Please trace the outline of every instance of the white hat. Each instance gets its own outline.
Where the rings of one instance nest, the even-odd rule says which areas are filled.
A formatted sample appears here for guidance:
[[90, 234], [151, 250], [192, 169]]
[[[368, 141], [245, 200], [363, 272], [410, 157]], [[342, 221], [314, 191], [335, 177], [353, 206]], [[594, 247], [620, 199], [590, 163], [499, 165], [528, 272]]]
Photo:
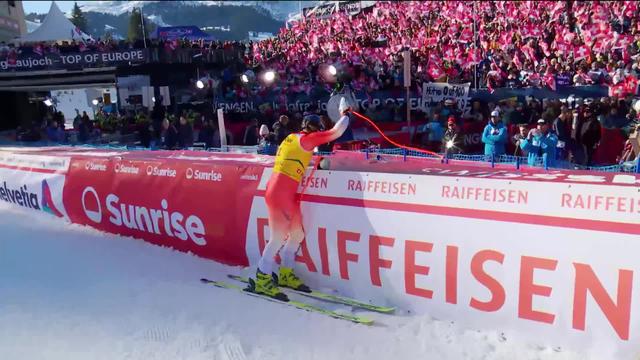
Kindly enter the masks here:
[[269, 134], [269, 130], [267, 125], [266, 124], [262, 124], [259, 131], [260, 136], [265, 136]]
[[546, 121], [545, 120], [541, 118], [542, 119], [538, 119], [537, 122], [537, 124], [546, 124]]
[[498, 111], [494, 110], [495, 111], [492, 111], [490, 116], [493, 117], [498, 117], [500, 116]]

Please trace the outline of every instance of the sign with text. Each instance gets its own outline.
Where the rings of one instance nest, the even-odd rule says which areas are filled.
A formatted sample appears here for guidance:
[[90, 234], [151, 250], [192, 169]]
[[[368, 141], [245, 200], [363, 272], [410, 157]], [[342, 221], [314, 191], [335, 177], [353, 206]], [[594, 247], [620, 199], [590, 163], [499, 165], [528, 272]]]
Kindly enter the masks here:
[[4, 72], [15, 71], [57, 70], [68, 69], [88, 68], [120, 65], [132, 63], [143, 63], [147, 61], [148, 55], [146, 49], [131, 49], [115, 51], [105, 52], [90, 51], [86, 52], [63, 54], [57, 54], [51, 53], [40, 55], [34, 53], [28, 54], [19, 54], [16, 56], [8, 56], [0, 61], [0, 71]]
[[469, 93], [470, 83], [459, 84], [437, 83], [423, 83], [422, 94], [422, 103], [426, 105], [433, 103], [437, 103], [449, 99], [454, 100], [459, 110], [465, 113], [469, 110], [469, 99], [470, 101]]

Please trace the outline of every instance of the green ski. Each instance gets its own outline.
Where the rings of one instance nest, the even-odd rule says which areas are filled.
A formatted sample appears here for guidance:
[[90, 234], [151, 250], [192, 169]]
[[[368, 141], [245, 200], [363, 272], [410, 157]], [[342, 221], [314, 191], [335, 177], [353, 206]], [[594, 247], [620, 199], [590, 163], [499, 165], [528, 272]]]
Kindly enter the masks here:
[[[375, 312], [389, 314], [395, 311], [395, 307], [386, 307], [374, 305], [362, 302], [349, 298], [337, 295], [329, 294], [313, 290], [311, 293], [308, 293], [287, 288], [280, 288], [286, 291], [290, 291], [305, 296], [316, 299], [349, 306]], [[248, 283], [248, 278], [235, 275], [226, 275], [231, 279], [245, 283]]]
[[203, 283], [213, 285], [220, 288], [230, 289], [238, 291], [245, 294], [282, 304], [291, 306], [303, 310], [329, 316], [338, 319], [347, 320], [356, 323], [366, 325], [373, 325], [373, 320], [360, 316], [344, 314], [329, 310], [306, 303], [292, 300], [287, 302], [279, 300], [266, 296], [252, 292], [246, 291], [241, 287], [236, 285], [214, 280], [213, 280], [203, 278], [199, 280]]

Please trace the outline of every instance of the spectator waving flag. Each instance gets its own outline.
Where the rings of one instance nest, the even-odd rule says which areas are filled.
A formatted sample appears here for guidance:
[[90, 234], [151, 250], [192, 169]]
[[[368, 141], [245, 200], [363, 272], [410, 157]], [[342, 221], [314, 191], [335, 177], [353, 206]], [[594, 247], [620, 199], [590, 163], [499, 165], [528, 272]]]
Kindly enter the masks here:
[[459, 39], [458, 41], [462, 43], [467, 43], [471, 42], [473, 38], [473, 34], [472, 30], [468, 27], [465, 27], [461, 34]]
[[591, 56], [591, 49], [586, 45], [582, 45], [574, 48], [574, 61], [576, 62], [581, 60], [586, 59]]
[[514, 55], [513, 60], [513, 64], [515, 65], [517, 69], [522, 69], [523, 67], [523, 65], [519, 57], [519, 55], [517, 51]]
[[430, 76], [435, 80], [440, 79], [444, 74], [444, 72], [441, 66], [431, 59], [430, 59], [427, 66], [427, 71]]
[[637, 95], [638, 86], [639, 84], [639, 80], [635, 76], [629, 75], [625, 78], [624, 85], [626, 94], [624, 95]]
[[540, 43], [539, 44], [543, 52], [546, 57], [550, 57], [551, 56], [551, 52], [549, 51], [549, 47], [547, 43], [544, 41], [540, 41]]
[[479, 64], [481, 60], [480, 56], [479, 49], [471, 49], [468, 54], [466, 62], [463, 67], [466, 68]]
[[556, 80], [555, 75], [549, 72], [547, 72], [543, 77], [543, 81], [551, 90], [556, 91], [557, 87], [556, 86]]

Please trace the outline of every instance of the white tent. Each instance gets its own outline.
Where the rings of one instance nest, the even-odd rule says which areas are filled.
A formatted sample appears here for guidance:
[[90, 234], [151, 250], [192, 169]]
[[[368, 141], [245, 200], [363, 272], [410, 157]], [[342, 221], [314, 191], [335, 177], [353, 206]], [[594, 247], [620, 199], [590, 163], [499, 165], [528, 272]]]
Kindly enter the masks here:
[[41, 42], [72, 40], [86, 40], [91, 38], [90, 36], [76, 28], [76, 27], [64, 14], [58, 7], [54, 1], [52, 1], [50, 9], [40, 26], [32, 32], [16, 39], [19, 42]]

